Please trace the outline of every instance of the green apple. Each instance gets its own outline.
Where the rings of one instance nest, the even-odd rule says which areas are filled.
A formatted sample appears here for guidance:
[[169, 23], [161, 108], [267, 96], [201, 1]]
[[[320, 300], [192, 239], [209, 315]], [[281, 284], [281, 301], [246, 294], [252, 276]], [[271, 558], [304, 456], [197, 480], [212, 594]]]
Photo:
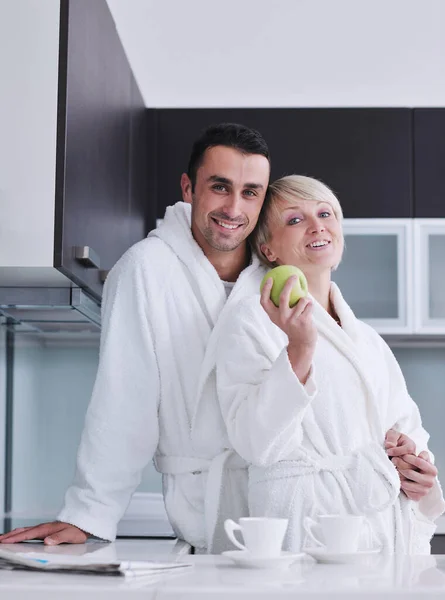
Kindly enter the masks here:
[[261, 292], [266, 282], [270, 278], [274, 279], [270, 295], [272, 301], [278, 308], [280, 295], [289, 277], [296, 275], [298, 278], [291, 290], [289, 305], [292, 308], [302, 298], [307, 296], [308, 292], [308, 286], [306, 278], [303, 272], [297, 267], [290, 265], [281, 265], [268, 271], [261, 282], [260, 289]]

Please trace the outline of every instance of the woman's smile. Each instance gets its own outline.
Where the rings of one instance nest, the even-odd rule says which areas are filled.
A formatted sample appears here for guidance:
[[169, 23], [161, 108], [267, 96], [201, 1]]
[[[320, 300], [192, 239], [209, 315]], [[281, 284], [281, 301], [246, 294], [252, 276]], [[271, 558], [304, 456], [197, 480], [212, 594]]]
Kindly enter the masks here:
[[306, 245], [306, 247], [312, 250], [317, 251], [324, 250], [331, 244], [331, 240], [323, 239], [319, 239], [321, 240], [317, 240], [313, 241]]

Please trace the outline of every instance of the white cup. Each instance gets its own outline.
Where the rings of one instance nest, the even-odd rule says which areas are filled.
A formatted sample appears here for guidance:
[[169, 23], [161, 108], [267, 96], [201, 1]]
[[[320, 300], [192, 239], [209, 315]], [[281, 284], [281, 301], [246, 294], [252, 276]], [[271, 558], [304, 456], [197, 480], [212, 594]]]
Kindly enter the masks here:
[[[331, 553], [354, 553], [358, 551], [360, 537], [364, 526], [369, 526], [368, 522], [361, 515], [318, 515], [318, 522], [309, 517], [305, 517], [303, 524], [305, 530], [313, 541], [318, 545], [324, 545], [326, 550]], [[318, 529], [321, 534], [321, 541], [314, 533], [314, 529]]]
[[[280, 518], [254, 517], [248, 517], [239, 519], [239, 524], [230, 519], [225, 520], [224, 527], [227, 535], [234, 545], [240, 549], [248, 552], [253, 556], [264, 558], [272, 558], [280, 555], [288, 523], [288, 519]], [[234, 531], [239, 530], [242, 534], [245, 545], [242, 544], [236, 539]]]

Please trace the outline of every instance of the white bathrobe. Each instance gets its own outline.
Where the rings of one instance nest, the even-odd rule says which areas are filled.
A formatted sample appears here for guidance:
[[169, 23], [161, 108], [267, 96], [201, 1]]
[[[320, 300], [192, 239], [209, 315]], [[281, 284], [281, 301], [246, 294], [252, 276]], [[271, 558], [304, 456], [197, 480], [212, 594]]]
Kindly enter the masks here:
[[429, 541], [435, 530], [434, 520], [445, 508], [442, 492], [438, 480], [429, 494], [418, 503], [410, 501], [400, 490], [399, 475], [384, 451], [385, 434], [392, 427], [415, 440], [417, 453], [427, 449], [428, 435], [422, 426], [418, 408], [408, 394], [402, 373], [388, 346], [374, 330], [356, 318], [336, 286], [332, 283], [331, 298], [342, 323], [341, 328], [315, 300], [313, 316], [318, 332], [317, 344], [309, 378], [304, 387], [293, 372], [287, 356], [288, 337], [272, 323], [260, 304], [258, 295], [243, 299], [235, 311], [220, 322], [221, 333], [216, 357], [218, 392], [223, 415], [233, 447], [251, 466], [249, 470], [249, 509], [252, 516], [280, 516], [290, 518], [285, 547], [293, 552], [312, 544], [302, 525], [304, 516], [342, 513], [365, 514], [371, 526], [372, 543], [381, 545], [387, 553], [430, 553]]
[[244, 295], [251, 295], [257, 290], [264, 272], [257, 258], [240, 275], [228, 299], [223, 282], [192, 236], [190, 226], [191, 206], [180, 202], [167, 210], [163, 223], [146, 238], [128, 250], [111, 271], [106, 282], [102, 307], [102, 330], [99, 367], [78, 454], [76, 479], [66, 494], [65, 505], [58, 519], [75, 525], [100, 538], [114, 540], [116, 527], [140, 481], [143, 468], [153, 457], [158, 470], [164, 474], [163, 485], [167, 513], [176, 534], [198, 548], [218, 551], [224, 548], [213, 541], [225, 516], [240, 516], [247, 512], [247, 497], [231, 491], [247, 489], [245, 469], [238, 469], [244, 462], [224, 449], [230, 446], [218, 404], [215, 379], [208, 369], [201, 378], [207, 347], [219, 317]]

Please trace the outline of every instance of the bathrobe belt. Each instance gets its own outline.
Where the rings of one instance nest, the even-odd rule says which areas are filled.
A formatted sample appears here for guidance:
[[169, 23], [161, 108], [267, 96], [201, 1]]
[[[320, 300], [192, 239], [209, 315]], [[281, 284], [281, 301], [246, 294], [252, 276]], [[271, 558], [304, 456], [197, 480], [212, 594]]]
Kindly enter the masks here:
[[[369, 515], [386, 510], [390, 506], [394, 504], [400, 493], [400, 480], [395, 468], [380, 445], [372, 442], [354, 451], [351, 455], [341, 455], [329, 454], [317, 457], [312, 457], [307, 455], [291, 460], [283, 460], [269, 467], [258, 468], [251, 466], [249, 472], [249, 485], [261, 484], [267, 486], [282, 479], [312, 475], [325, 471], [330, 472], [342, 491], [352, 513]], [[297, 485], [292, 503], [298, 497], [298, 487]]]
[[205, 495], [205, 524], [207, 548], [210, 552], [220, 512], [221, 497], [223, 490], [223, 479], [225, 469], [230, 470], [247, 469], [247, 464], [240, 456], [230, 449], [225, 449], [224, 451], [212, 459], [191, 457], [157, 455], [154, 460], [156, 468], [161, 474], [176, 475], [187, 474], [198, 475], [206, 471], [207, 475], [207, 479]]
[[400, 482], [397, 472], [381, 446], [373, 442], [362, 447], [351, 455], [339, 455], [329, 454], [314, 458], [306, 456], [293, 460], [283, 460], [269, 467], [257, 468], [249, 464], [232, 450], [228, 448], [212, 459], [189, 457], [157, 455], [155, 459], [156, 468], [160, 473], [172, 475], [188, 474], [197, 475], [207, 471], [207, 482], [205, 496], [205, 516], [207, 549], [211, 549], [220, 511], [220, 507], [224, 473], [225, 469], [233, 470], [249, 468], [249, 485], [290, 477], [311, 475], [324, 471], [332, 472], [343, 492], [354, 514], [372, 514], [384, 510], [395, 502], [400, 492]]

